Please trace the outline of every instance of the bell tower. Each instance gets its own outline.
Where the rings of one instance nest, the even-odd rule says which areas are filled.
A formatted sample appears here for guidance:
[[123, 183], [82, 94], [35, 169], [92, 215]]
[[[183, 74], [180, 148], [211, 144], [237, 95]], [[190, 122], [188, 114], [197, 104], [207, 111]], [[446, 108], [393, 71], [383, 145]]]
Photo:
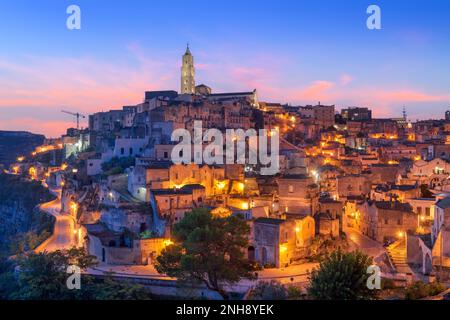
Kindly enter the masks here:
[[181, 79], [181, 94], [195, 94], [195, 77], [194, 60], [189, 48], [189, 44], [187, 44], [186, 51], [182, 58]]

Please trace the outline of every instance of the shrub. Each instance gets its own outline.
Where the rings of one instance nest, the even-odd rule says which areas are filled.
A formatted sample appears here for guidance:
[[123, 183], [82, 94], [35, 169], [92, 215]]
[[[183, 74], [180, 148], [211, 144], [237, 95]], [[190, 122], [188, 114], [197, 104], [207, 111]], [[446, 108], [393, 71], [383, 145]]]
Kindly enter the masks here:
[[433, 296], [438, 294], [445, 290], [445, 286], [437, 282], [433, 283], [427, 284], [422, 281], [418, 281], [413, 284], [409, 286], [406, 288], [405, 299], [410, 300], [415, 300], [423, 298], [430, 296]]
[[286, 300], [288, 296], [288, 290], [280, 283], [273, 280], [269, 282], [259, 282], [252, 292], [250, 298], [254, 300]]

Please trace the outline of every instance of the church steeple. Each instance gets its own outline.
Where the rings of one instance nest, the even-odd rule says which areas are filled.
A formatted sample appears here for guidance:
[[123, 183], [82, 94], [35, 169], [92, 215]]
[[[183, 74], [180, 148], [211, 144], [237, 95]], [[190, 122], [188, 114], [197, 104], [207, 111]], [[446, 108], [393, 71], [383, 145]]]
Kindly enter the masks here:
[[181, 79], [181, 94], [195, 94], [195, 77], [194, 60], [192, 55], [190, 51], [189, 44], [187, 44], [186, 51], [182, 58]]
[[192, 55], [190, 51], [189, 44], [188, 42], [187, 45], [185, 55]]

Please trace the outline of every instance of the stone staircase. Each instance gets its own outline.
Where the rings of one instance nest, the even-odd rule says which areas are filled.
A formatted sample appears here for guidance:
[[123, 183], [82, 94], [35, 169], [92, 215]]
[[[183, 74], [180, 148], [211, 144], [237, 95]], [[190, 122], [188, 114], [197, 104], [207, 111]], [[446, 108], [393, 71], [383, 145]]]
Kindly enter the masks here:
[[387, 251], [390, 258], [395, 268], [398, 273], [403, 273], [408, 275], [412, 275], [415, 273], [408, 264], [407, 262], [406, 249], [406, 243], [404, 239], [395, 242], [389, 246], [387, 247]]

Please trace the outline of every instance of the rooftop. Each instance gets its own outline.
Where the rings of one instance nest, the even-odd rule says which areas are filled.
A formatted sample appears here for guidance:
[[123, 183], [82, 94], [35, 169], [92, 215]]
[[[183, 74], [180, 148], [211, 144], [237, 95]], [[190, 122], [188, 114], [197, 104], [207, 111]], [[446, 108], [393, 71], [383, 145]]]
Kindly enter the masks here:
[[281, 224], [286, 220], [271, 218], [258, 218], [254, 221], [255, 223], [270, 224], [277, 225]]
[[411, 205], [408, 203], [403, 203], [396, 201], [376, 201], [375, 204], [378, 209], [391, 210], [407, 212], [411, 212], [413, 211]]
[[450, 208], [450, 197], [449, 197], [442, 199], [437, 202], [436, 205], [437, 206], [443, 209]]

